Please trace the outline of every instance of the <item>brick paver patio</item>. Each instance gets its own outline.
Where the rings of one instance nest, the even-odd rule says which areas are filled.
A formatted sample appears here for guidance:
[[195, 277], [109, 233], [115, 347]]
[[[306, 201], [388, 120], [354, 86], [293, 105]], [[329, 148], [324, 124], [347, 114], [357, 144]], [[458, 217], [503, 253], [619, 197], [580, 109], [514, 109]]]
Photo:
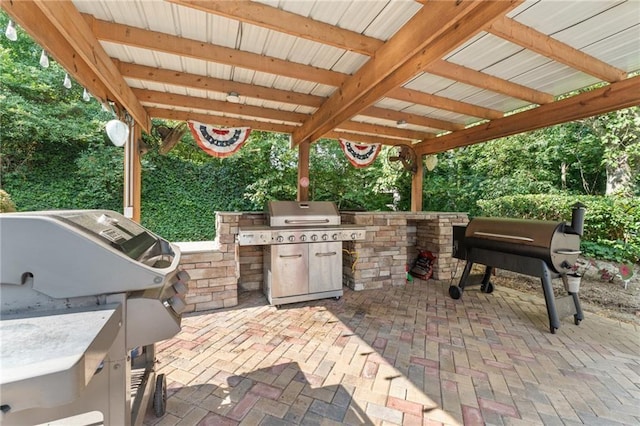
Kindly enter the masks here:
[[638, 327], [604, 318], [585, 310], [585, 320], [577, 327], [571, 318], [565, 318], [556, 334], [550, 334], [543, 295], [530, 295], [499, 287], [490, 295], [470, 287], [460, 300], [452, 300], [447, 293], [449, 283], [416, 281], [405, 286], [357, 292], [346, 290], [342, 300], [323, 300], [287, 305], [279, 309], [269, 306], [260, 292], [242, 294], [239, 307], [185, 316], [181, 333], [172, 340], [158, 344], [159, 372], [167, 375], [168, 387], [167, 415], [159, 419], [148, 413], [146, 425], [329, 425], [333, 424], [416, 425], [447, 424], [571, 425], [640, 424], [640, 335]]

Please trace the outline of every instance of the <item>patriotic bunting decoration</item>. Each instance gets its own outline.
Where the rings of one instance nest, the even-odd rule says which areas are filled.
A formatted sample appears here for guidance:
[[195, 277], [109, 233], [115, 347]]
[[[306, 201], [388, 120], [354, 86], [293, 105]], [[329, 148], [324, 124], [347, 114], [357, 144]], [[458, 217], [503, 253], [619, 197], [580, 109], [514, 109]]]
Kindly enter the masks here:
[[374, 162], [381, 148], [381, 144], [366, 144], [356, 143], [340, 138], [339, 141], [342, 148], [349, 161], [354, 167], [359, 168], [367, 167]]
[[220, 158], [224, 158], [233, 154], [241, 148], [247, 139], [251, 131], [250, 127], [232, 128], [219, 128], [194, 121], [188, 121], [189, 127], [194, 138], [200, 147], [209, 155]]

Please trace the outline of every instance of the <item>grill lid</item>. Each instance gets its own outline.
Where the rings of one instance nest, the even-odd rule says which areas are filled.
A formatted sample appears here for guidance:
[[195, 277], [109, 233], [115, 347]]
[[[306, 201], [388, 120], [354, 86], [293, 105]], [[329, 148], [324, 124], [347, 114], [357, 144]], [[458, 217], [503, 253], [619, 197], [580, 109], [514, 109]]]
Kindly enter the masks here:
[[333, 202], [325, 201], [309, 201], [305, 202], [291, 201], [270, 201], [267, 205], [267, 210], [269, 225], [275, 227], [294, 227], [317, 226], [332, 226], [340, 224], [340, 216], [337, 207]]

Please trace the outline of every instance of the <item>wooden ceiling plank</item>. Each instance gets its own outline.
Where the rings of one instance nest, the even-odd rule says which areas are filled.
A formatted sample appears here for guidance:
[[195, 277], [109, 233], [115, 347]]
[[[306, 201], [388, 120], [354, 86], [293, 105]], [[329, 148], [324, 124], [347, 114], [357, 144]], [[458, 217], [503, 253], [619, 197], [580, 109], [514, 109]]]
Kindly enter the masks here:
[[238, 104], [198, 97], [143, 89], [133, 89], [133, 91], [143, 104], [148, 103], [158, 104], [183, 108], [189, 108], [207, 110], [249, 117], [259, 117], [259, 118], [290, 122], [300, 124], [308, 117], [308, 115], [299, 113], [241, 104]]
[[422, 142], [416, 145], [417, 152], [422, 155], [441, 152], [459, 147], [466, 146], [542, 128], [577, 120], [621, 109], [640, 105], [640, 75], [613, 83], [607, 86], [564, 99], [529, 110], [511, 115], [486, 123]]
[[182, 56], [240, 67], [251, 70], [334, 86], [340, 86], [348, 76], [344, 74], [333, 71], [239, 50], [211, 44], [206, 42], [184, 38], [173, 35], [105, 21], [94, 19], [89, 15], [85, 15], [85, 19], [94, 21], [92, 28], [97, 39], [110, 42]]
[[387, 126], [383, 126], [367, 123], [351, 121], [347, 121], [340, 124], [336, 131], [345, 130], [370, 134], [374, 135], [395, 137], [414, 140], [417, 141], [434, 137], [433, 133], [417, 131], [410, 129], [405, 129]]
[[522, 1], [512, 1], [488, 2], [453, 1], [449, 2], [429, 2], [391, 39], [380, 48], [376, 54], [366, 63], [333, 94], [304, 125], [293, 133], [293, 145], [308, 140], [312, 141], [355, 115], [360, 111], [374, 103], [392, 89], [403, 84], [433, 61], [441, 59], [445, 54], [453, 49], [483, 28], [490, 22], [510, 10]]
[[536, 30], [507, 17], [502, 17], [488, 26], [487, 31], [493, 34], [553, 60], [608, 82], [620, 81], [626, 78], [627, 73], [600, 60]]
[[388, 92], [387, 96], [394, 99], [401, 100], [406, 102], [420, 104], [430, 106], [435, 108], [485, 119], [494, 119], [502, 117], [504, 114], [500, 111], [483, 107], [419, 91], [398, 87]]
[[135, 97], [122, 76], [100, 44], [93, 35], [91, 29], [70, 0], [51, 1], [43, 0], [34, 0], [34, 4], [46, 15], [48, 19], [66, 39], [75, 51], [102, 81], [119, 103], [143, 129], [149, 131], [151, 124], [150, 118], [144, 108]]
[[331, 131], [323, 135], [323, 138], [336, 140], [340, 139], [344, 139], [352, 142], [366, 144], [378, 144], [394, 146], [399, 144], [406, 145], [411, 145], [413, 141], [408, 140], [389, 138], [373, 135], [355, 133], [344, 131]]
[[422, 116], [415, 114], [371, 106], [366, 108], [359, 113], [361, 115], [395, 121], [405, 120], [408, 123], [425, 127], [450, 131], [460, 130], [465, 128], [465, 124], [456, 123]]
[[324, 44], [370, 56], [374, 55], [376, 50], [382, 46], [383, 41], [303, 16], [263, 4], [251, 1], [172, 0], [167, 0], [173, 3], [247, 23]]
[[175, 110], [161, 108], [151, 107], [148, 110], [151, 117], [180, 121], [185, 121], [192, 120], [201, 122], [209, 125], [225, 127], [250, 127], [251, 129], [272, 132], [283, 133], [290, 134], [295, 128], [295, 126], [277, 123], [265, 122], [254, 120], [239, 119], [230, 117], [226, 117], [189, 111]]
[[104, 101], [110, 98], [110, 91], [84, 60], [75, 54], [74, 50], [67, 40], [47, 18], [43, 12], [31, 2], [0, 0], [0, 5], [12, 19], [28, 32], [31, 37], [75, 79], [79, 83], [89, 91], [95, 97]]
[[269, 101], [314, 107], [319, 107], [326, 98], [319, 96], [276, 89], [232, 81], [172, 70], [151, 67], [124, 62], [116, 61], [119, 69], [124, 77], [171, 85], [228, 93], [234, 91], [243, 96]]
[[438, 60], [428, 65], [425, 69], [426, 72], [450, 79], [456, 81], [502, 94], [511, 97], [542, 105], [554, 101], [554, 96], [550, 94], [538, 91], [525, 86], [508, 81], [476, 70], [443, 60]]

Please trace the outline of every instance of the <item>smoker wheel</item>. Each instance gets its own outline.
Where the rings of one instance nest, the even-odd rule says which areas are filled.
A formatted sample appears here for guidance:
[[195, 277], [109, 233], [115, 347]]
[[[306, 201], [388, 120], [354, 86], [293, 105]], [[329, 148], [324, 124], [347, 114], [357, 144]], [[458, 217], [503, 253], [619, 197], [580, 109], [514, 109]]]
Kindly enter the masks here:
[[341, 299], [341, 296], [335, 296], [334, 299], [335, 300], [337, 301]]
[[481, 284], [481, 291], [488, 294], [492, 293], [494, 291], [494, 287], [492, 283], [490, 282]]
[[552, 326], [551, 325], [550, 330], [551, 334], [556, 334], [557, 328]]
[[575, 325], [579, 325], [581, 321], [578, 317], [578, 315], [576, 314], [574, 314], [574, 323]]
[[155, 390], [153, 398], [153, 406], [156, 417], [161, 417], [165, 414], [166, 410], [166, 402], [167, 396], [166, 383], [166, 379], [164, 374], [160, 374], [157, 376]]
[[462, 290], [457, 286], [453, 286], [453, 285], [449, 287], [449, 294], [451, 298], [456, 299], [456, 300], [460, 298], [462, 294]]

